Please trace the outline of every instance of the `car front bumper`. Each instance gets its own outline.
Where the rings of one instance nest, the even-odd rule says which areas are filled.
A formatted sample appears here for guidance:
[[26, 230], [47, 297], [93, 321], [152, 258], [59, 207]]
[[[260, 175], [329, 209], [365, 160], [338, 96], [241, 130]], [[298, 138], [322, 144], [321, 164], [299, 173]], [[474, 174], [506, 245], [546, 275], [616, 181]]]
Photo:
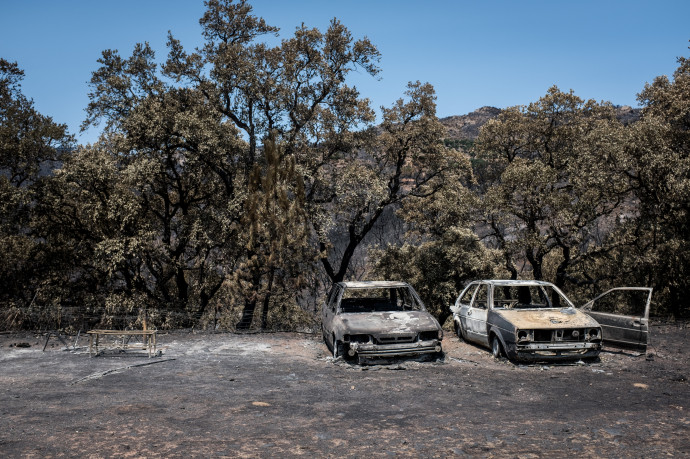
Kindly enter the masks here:
[[412, 343], [390, 344], [354, 343], [348, 344], [352, 355], [358, 355], [361, 357], [387, 357], [438, 353], [442, 351], [441, 340], [431, 340], [429, 341], [419, 341]]
[[593, 358], [598, 356], [601, 350], [602, 344], [599, 342], [581, 342], [573, 343], [562, 342], [558, 343], [536, 343], [513, 345], [508, 346], [507, 354], [513, 359], [523, 361], [567, 360], [589, 358]]

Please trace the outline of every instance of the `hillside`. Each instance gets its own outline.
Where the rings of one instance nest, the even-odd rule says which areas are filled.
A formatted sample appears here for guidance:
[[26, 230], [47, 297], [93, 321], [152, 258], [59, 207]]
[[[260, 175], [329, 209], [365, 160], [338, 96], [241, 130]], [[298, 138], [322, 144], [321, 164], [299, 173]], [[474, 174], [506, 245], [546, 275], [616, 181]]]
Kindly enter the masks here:
[[474, 140], [478, 137], [480, 128], [490, 120], [499, 116], [502, 110], [496, 107], [484, 106], [468, 114], [452, 116], [440, 119], [441, 123], [447, 128], [447, 138], [454, 140]]
[[[447, 129], [447, 139], [454, 140], [474, 140], [478, 137], [480, 128], [490, 120], [497, 117], [503, 110], [495, 107], [485, 106], [470, 113], [463, 115], [456, 115], [439, 119]], [[617, 117], [623, 124], [627, 125], [635, 122], [640, 119], [641, 113], [641, 109], [628, 106], [616, 106]]]

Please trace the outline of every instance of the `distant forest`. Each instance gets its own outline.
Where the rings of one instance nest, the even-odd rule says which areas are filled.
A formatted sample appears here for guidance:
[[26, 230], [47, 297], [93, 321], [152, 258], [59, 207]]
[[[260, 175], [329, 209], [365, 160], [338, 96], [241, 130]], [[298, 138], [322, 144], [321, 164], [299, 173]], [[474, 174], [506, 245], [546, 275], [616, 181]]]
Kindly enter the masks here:
[[84, 128], [100, 126], [102, 134], [94, 145], [77, 145], [66, 126], [36, 111], [32, 100], [22, 92], [22, 64], [0, 58], [0, 329], [77, 330], [96, 326], [165, 328], [192, 327], [231, 330], [318, 330], [320, 304], [333, 281], [372, 279], [405, 280], [414, 286], [433, 314], [443, 323], [459, 291], [471, 280], [482, 278], [533, 278], [554, 282], [578, 304], [613, 286], [653, 286], [653, 315], [662, 318], [690, 316], [690, 62], [682, 56], [672, 77], [660, 76], [639, 91], [640, 116], [633, 122], [621, 122], [612, 103], [584, 100], [554, 86], [530, 105], [508, 107], [484, 124], [475, 139], [452, 138], [436, 115], [435, 90], [429, 83], [410, 82], [398, 101], [378, 114], [347, 80], [352, 71], [377, 76], [381, 54], [369, 39], [357, 39], [335, 18], [325, 32], [303, 25], [275, 47], [266, 40], [279, 31], [254, 15], [247, 1], [210, 0], [201, 21], [205, 46], [189, 51], [170, 33], [167, 59], [158, 63], [148, 44], [138, 44], [129, 57], [105, 49], [92, 76]]

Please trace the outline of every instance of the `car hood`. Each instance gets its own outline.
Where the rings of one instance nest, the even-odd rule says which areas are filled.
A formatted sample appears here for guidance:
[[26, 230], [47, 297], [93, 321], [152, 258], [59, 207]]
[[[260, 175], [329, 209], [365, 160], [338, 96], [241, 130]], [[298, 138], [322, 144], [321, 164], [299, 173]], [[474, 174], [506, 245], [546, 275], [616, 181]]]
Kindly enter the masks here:
[[440, 328], [437, 321], [428, 313], [423, 311], [394, 311], [390, 312], [356, 313], [344, 313], [338, 315], [345, 329], [350, 333], [362, 333], [366, 334], [379, 333], [408, 333], [413, 332], [426, 331]]
[[578, 310], [573, 308], [565, 308], [561, 309], [531, 310], [494, 310], [495, 314], [509, 322], [517, 328], [528, 329], [553, 329], [583, 327], [598, 327], [599, 325], [594, 319]]

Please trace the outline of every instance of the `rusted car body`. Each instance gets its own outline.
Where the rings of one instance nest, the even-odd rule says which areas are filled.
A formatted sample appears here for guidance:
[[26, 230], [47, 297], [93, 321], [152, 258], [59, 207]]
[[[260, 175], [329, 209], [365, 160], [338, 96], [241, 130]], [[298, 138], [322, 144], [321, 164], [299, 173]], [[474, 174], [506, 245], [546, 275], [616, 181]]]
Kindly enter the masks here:
[[373, 358], [434, 354], [441, 355], [443, 332], [437, 320], [427, 312], [423, 303], [413, 288], [408, 283], [388, 281], [367, 281], [365, 282], [341, 282], [334, 284], [322, 309], [322, 331], [324, 340], [333, 354], [334, 358], [358, 359], [360, 363]]
[[646, 351], [649, 338], [649, 313], [652, 295], [652, 288], [642, 287], [620, 287], [609, 290], [583, 305], [580, 309], [592, 317], [602, 326], [604, 342], [618, 346], [642, 351]]
[[602, 346], [602, 329], [596, 320], [576, 308], [564, 294], [553, 284], [541, 281], [507, 280], [482, 280], [470, 283], [459, 296], [454, 306], [451, 306], [455, 329], [460, 338], [490, 347], [495, 358], [505, 354], [510, 360], [521, 361], [587, 359], [598, 357]]

